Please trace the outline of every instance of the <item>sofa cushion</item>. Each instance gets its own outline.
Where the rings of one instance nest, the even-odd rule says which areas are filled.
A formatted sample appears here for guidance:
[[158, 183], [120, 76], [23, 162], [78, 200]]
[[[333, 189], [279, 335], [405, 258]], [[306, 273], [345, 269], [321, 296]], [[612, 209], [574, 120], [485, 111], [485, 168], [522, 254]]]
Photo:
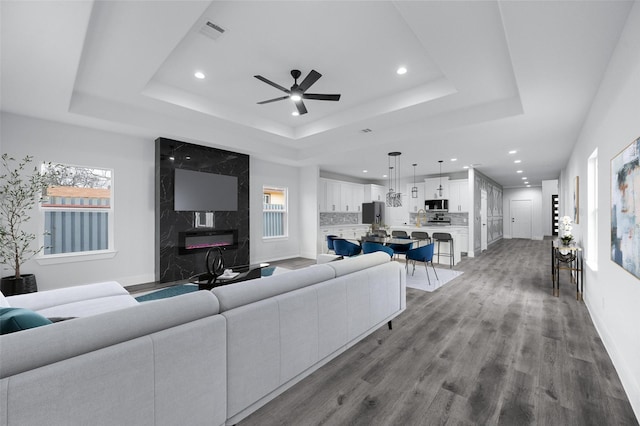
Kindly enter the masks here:
[[198, 291], [170, 298], [143, 303], [116, 311], [56, 323], [48, 327], [39, 327], [28, 332], [8, 334], [0, 337], [0, 347], [2, 351], [2, 362], [0, 362], [0, 379], [56, 362], [150, 334], [186, 323], [214, 315], [218, 313], [218, 304], [216, 298], [208, 291]]
[[12, 307], [22, 307], [36, 311], [40, 311], [53, 307], [71, 303], [114, 296], [124, 296], [133, 299], [126, 290], [117, 282], [113, 281], [62, 288], [6, 297], [8, 302]]
[[37, 327], [45, 325], [52, 324], [52, 322], [38, 313], [22, 308], [0, 307], [0, 334], [7, 334], [19, 331]]
[[224, 312], [245, 305], [324, 281], [334, 278], [335, 274], [334, 270], [326, 265], [313, 265], [308, 267], [288, 272], [284, 274], [275, 275], [218, 287], [214, 288], [212, 291], [219, 301], [220, 305], [220, 311]]
[[375, 252], [366, 254], [328, 263], [326, 265], [334, 269], [337, 278], [338, 277], [345, 275], [385, 263], [389, 263], [391, 260], [388, 254], [384, 252]]

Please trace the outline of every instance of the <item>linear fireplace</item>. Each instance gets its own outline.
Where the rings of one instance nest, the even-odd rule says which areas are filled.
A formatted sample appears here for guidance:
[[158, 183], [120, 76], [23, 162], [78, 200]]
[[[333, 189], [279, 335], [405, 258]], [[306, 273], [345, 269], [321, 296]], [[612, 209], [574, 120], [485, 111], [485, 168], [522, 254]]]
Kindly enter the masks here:
[[178, 247], [180, 255], [192, 254], [201, 251], [205, 251], [213, 247], [219, 247], [225, 249], [238, 249], [238, 230], [224, 230], [200, 229], [182, 232], [179, 232], [179, 243]]

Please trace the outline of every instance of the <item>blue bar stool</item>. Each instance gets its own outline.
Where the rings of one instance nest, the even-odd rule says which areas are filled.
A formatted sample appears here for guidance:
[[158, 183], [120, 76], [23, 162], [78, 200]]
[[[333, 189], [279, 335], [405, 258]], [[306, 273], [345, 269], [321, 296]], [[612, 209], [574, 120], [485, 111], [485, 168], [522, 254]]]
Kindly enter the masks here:
[[449, 243], [449, 253], [442, 253], [442, 256], [449, 256], [450, 260], [450, 270], [454, 263], [454, 243], [452, 235], [449, 233], [443, 233], [433, 232], [432, 236], [434, 243], [437, 243], [437, 249], [438, 263], [440, 263], [440, 243]]

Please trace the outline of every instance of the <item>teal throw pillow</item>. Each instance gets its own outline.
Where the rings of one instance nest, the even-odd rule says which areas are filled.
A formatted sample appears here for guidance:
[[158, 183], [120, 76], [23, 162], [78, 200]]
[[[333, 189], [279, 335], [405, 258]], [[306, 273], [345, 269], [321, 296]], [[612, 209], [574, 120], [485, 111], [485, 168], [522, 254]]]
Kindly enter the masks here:
[[5, 334], [45, 325], [52, 324], [52, 322], [38, 313], [22, 308], [4, 307], [0, 309], [0, 334]]

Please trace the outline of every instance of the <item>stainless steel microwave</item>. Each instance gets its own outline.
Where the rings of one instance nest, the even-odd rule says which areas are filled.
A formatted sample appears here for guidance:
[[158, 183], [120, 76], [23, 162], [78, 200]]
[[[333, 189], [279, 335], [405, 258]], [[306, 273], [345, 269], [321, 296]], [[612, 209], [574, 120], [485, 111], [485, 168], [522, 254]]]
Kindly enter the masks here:
[[448, 211], [448, 199], [432, 199], [428, 200], [425, 200], [425, 210], [428, 211]]

